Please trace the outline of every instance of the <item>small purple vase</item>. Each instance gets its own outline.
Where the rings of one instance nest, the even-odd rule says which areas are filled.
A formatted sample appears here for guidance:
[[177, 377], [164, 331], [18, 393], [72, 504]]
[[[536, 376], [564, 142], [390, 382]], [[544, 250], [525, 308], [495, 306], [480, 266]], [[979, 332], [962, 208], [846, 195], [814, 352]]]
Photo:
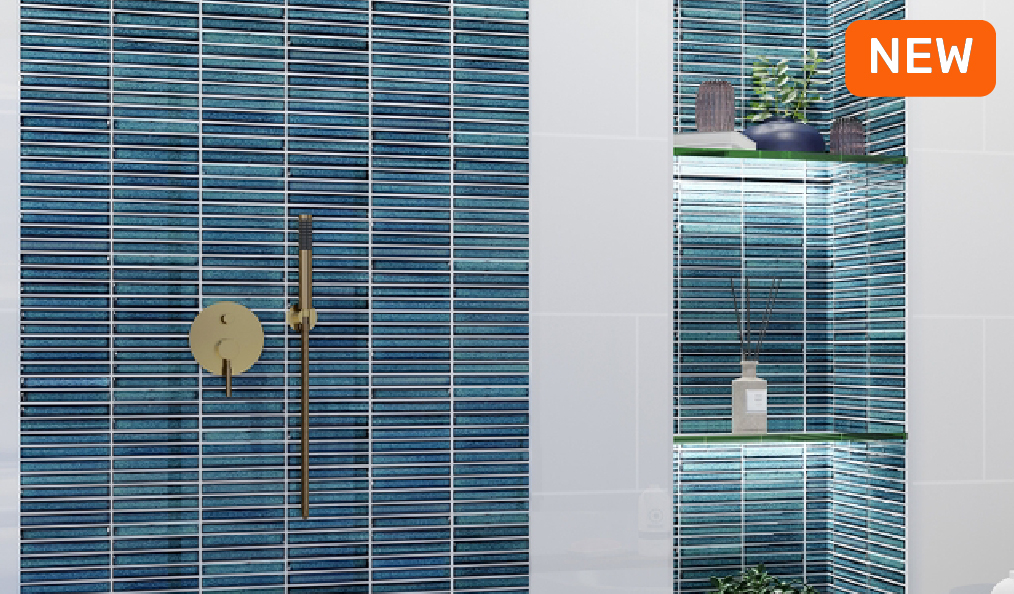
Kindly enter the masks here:
[[833, 121], [830, 132], [830, 152], [835, 154], [850, 155], [866, 155], [865, 132], [863, 125], [857, 118], [848, 116], [837, 118]]
[[695, 103], [695, 121], [697, 131], [702, 132], [732, 131], [734, 127], [735, 111], [735, 101], [734, 90], [731, 84], [725, 81], [707, 81], [700, 84], [697, 93]]

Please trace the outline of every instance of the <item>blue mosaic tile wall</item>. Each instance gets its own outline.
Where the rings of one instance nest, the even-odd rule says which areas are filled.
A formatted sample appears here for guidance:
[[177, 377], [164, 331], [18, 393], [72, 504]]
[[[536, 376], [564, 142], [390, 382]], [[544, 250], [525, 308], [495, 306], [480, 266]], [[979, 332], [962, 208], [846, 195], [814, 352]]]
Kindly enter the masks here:
[[752, 65], [761, 56], [776, 61], [787, 57], [793, 72], [798, 74], [804, 51], [814, 48], [825, 61], [811, 89], [820, 95], [807, 113], [810, 123], [818, 128], [828, 141], [831, 120], [835, 117], [849, 115], [858, 117], [866, 126], [869, 154], [904, 155], [904, 98], [858, 98], [847, 92], [844, 76], [844, 32], [851, 22], [862, 19], [903, 19], [905, 14], [904, 0], [781, 0], [774, 2], [747, 0], [674, 0], [674, 133], [695, 131], [694, 106], [698, 85], [705, 80], [726, 80], [734, 87], [737, 107], [735, 129], [742, 130], [748, 122], [747, 106], [752, 96]]
[[674, 434], [731, 432], [731, 380], [740, 374], [740, 346], [730, 281], [735, 285], [741, 309], [745, 296], [745, 281], [750, 280], [755, 345], [760, 332], [758, 320], [765, 307], [770, 285], [781, 278], [757, 372], [769, 382], [768, 429], [772, 432], [813, 432], [882, 433], [905, 432], [905, 325], [904, 165], [767, 159], [743, 159], [679, 156], [674, 161], [674, 203], [675, 411]]
[[850, 23], [856, 20], [899, 20], [905, 18], [905, 0], [831, 0], [829, 8], [832, 25], [830, 31], [830, 60], [826, 65], [831, 73], [830, 99], [834, 116], [856, 116], [864, 123], [867, 135], [867, 154], [894, 155], [905, 155], [905, 98], [862, 98], [851, 95], [845, 85], [844, 58], [845, 31]]
[[[767, 291], [776, 278], [782, 280], [757, 373], [769, 381], [769, 432], [904, 433], [905, 425], [905, 168], [900, 164], [680, 156], [674, 160], [674, 434], [727, 433], [731, 431], [731, 380], [739, 375], [739, 348], [730, 281], [734, 282], [742, 305], [745, 280], [755, 289], [750, 302], [755, 315], [764, 308]], [[707, 592], [710, 577], [733, 574], [763, 561], [774, 574], [806, 580], [823, 593], [900, 593], [905, 591], [905, 447], [902, 441], [787, 444], [684, 444], [674, 447], [675, 592]], [[821, 95], [807, 115], [827, 139], [832, 118], [851, 114], [865, 123], [869, 155], [905, 155], [905, 99], [854, 97], [844, 85], [844, 41], [846, 26], [858, 19], [904, 19], [904, 0], [788, 0], [780, 3], [745, 0], [674, 0], [674, 132], [694, 132], [694, 101], [698, 85], [705, 80], [726, 80], [735, 87], [737, 102], [736, 130], [745, 127], [753, 62], [760, 56], [790, 59], [790, 66], [798, 70], [804, 50], [814, 48], [826, 61], [813, 89]]]
[[[762, 56], [775, 61], [788, 57], [792, 68], [799, 69], [805, 50], [816, 49], [821, 57], [830, 58], [828, 35], [832, 21], [828, 11], [829, 0], [791, 0], [775, 2], [744, 0], [674, 0], [674, 129], [675, 133], [695, 131], [694, 104], [699, 83], [708, 80], [728, 81], [735, 89], [737, 110], [735, 128], [742, 131], [750, 114], [745, 110], [751, 100], [751, 79], [753, 63]], [[826, 135], [829, 129], [832, 104], [830, 95], [831, 83], [829, 73], [825, 72], [815, 80], [813, 90], [821, 94], [821, 100], [814, 103], [807, 117]]]
[[[113, 592], [243, 593], [528, 592], [528, 101], [527, 0], [221, 0], [22, 0], [22, 594]], [[223, 379], [200, 371], [188, 348], [189, 325], [200, 309], [220, 300], [238, 301], [258, 314], [267, 336], [261, 361], [235, 381], [233, 398], [225, 398]], [[314, 304], [321, 317], [310, 338], [310, 519], [300, 518], [299, 337], [284, 324], [284, 310], [297, 294], [296, 215], [314, 214]]]
[[790, 581], [804, 581], [822, 592], [840, 594], [902, 594], [905, 590], [905, 444], [899, 441], [875, 442], [683, 445], [674, 449], [675, 505], [675, 591], [679, 593], [711, 593], [710, 577], [736, 574], [762, 562], [770, 573]]
[[[757, 372], [768, 381], [768, 428], [772, 432], [904, 433], [905, 427], [905, 166], [901, 164], [679, 156], [674, 158], [674, 434], [731, 432], [731, 380], [740, 374], [739, 342], [729, 280], [735, 283], [742, 304], [744, 280], [751, 279], [753, 312], [761, 311], [773, 279], [782, 279]], [[707, 592], [710, 577], [734, 574], [762, 562], [776, 575], [805, 580], [825, 593], [900, 594], [906, 590], [905, 442], [880, 440], [867, 442], [788, 444], [681, 444], [674, 449], [675, 592]]]
[[806, 292], [822, 289], [812, 283], [826, 283], [832, 263], [830, 228], [831, 173], [827, 164], [784, 160], [735, 159], [677, 156], [674, 166], [675, 299], [677, 331], [675, 345], [675, 434], [731, 432], [731, 380], [739, 375], [741, 357], [731, 284], [735, 285], [740, 307], [745, 309], [745, 280], [751, 280], [750, 304], [754, 314], [751, 335], [755, 344], [760, 334], [756, 318], [765, 308], [769, 290], [775, 279], [782, 279], [757, 372], [769, 382], [769, 432], [831, 431], [829, 415], [807, 415], [807, 397], [831, 393], [829, 372], [811, 367], [827, 357], [831, 349], [823, 305], [811, 314]]
[[[900, 164], [679, 156], [674, 161], [674, 434], [727, 433], [731, 431], [731, 380], [740, 374], [739, 341], [729, 281], [734, 281], [742, 304], [744, 280], [750, 278], [755, 325], [773, 279], [782, 279], [757, 372], [768, 381], [768, 427], [771, 432], [903, 433], [905, 429], [905, 166]], [[905, 592], [905, 448], [903, 440], [844, 443], [677, 445], [674, 451], [675, 592], [707, 592], [710, 577], [734, 574], [762, 562], [776, 575], [805, 580], [825, 593], [898, 594]]]
[[833, 265], [830, 276], [830, 293], [821, 295], [828, 285], [811, 293], [812, 300], [830, 302], [831, 357], [820, 364], [821, 371], [830, 372], [833, 400], [808, 402], [810, 415], [829, 414], [834, 431], [857, 433], [905, 432], [906, 295], [905, 232], [905, 165], [839, 164], [834, 166], [830, 218]]

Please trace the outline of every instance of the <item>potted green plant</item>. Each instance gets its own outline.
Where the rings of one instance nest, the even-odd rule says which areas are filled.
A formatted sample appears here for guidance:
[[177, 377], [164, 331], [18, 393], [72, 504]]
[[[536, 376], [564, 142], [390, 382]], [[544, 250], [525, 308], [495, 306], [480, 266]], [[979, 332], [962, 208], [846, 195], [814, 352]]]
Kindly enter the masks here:
[[790, 73], [788, 59], [784, 58], [775, 63], [763, 56], [754, 63], [752, 77], [754, 100], [749, 104], [750, 115], [748, 119], [756, 125], [746, 127], [744, 134], [756, 142], [757, 150], [768, 150], [814, 152], [825, 152], [824, 138], [817, 129], [807, 124], [807, 111], [811, 103], [820, 97], [811, 90], [811, 83], [820, 63], [826, 61], [817, 55], [816, 50], [811, 49], [804, 53], [801, 75], [796, 77]]
[[756, 567], [748, 569], [738, 576], [731, 576], [723, 578], [712, 577], [711, 582], [714, 589], [711, 594], [818, 594], [817, 590], [811, 586], [803, 584], [795, 585], [768, 574], [762, 563]]

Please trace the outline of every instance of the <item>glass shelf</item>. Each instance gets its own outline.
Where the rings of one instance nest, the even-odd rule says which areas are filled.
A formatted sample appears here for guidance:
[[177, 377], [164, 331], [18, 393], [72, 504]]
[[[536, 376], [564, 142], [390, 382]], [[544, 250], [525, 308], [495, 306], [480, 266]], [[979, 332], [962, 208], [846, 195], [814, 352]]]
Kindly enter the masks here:
[[844, 155], [825, 153], [815, 153], [788, 151], [767, 151], [712, 148], [673, 147], [673, 156], [698, 156], [703, 157], [773, 159], [831, 162], [854, 163], [895, 164], [907, 164], [907, 156], [850, 155]]
[[843, 442], [848, 441], [861, 442], [884, 441], [898, 440], [903, 441], [907, 440], [908, 434], [904, 432], [888, 433], [847, 433], [817, 432], [815, 433], [792, 433], [742, 434], [691, 434], [674, 436], [673, 441], [674, 445], [693, 444], [742, 443], [775, 442], [781, 443], [788, 442]]

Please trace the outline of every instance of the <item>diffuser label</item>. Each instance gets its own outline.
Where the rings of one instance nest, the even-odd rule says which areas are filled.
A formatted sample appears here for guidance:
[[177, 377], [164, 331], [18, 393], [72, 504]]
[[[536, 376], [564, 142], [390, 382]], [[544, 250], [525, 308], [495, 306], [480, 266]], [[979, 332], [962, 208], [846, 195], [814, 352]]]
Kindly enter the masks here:
[[996, 31], [989, 22], [982, 20], [860, 20], [852, 23], [846, 30], [845, 75], [847, 88], [853, 95], [867, 97], [939, 96], [986, 96], [992, 91], [996, 83], [997, 58]]
[[745, 391], [746, 401], [746, 412], [766, 412], [767, 408], [767, 393], [765, 389], [749, 389]]

